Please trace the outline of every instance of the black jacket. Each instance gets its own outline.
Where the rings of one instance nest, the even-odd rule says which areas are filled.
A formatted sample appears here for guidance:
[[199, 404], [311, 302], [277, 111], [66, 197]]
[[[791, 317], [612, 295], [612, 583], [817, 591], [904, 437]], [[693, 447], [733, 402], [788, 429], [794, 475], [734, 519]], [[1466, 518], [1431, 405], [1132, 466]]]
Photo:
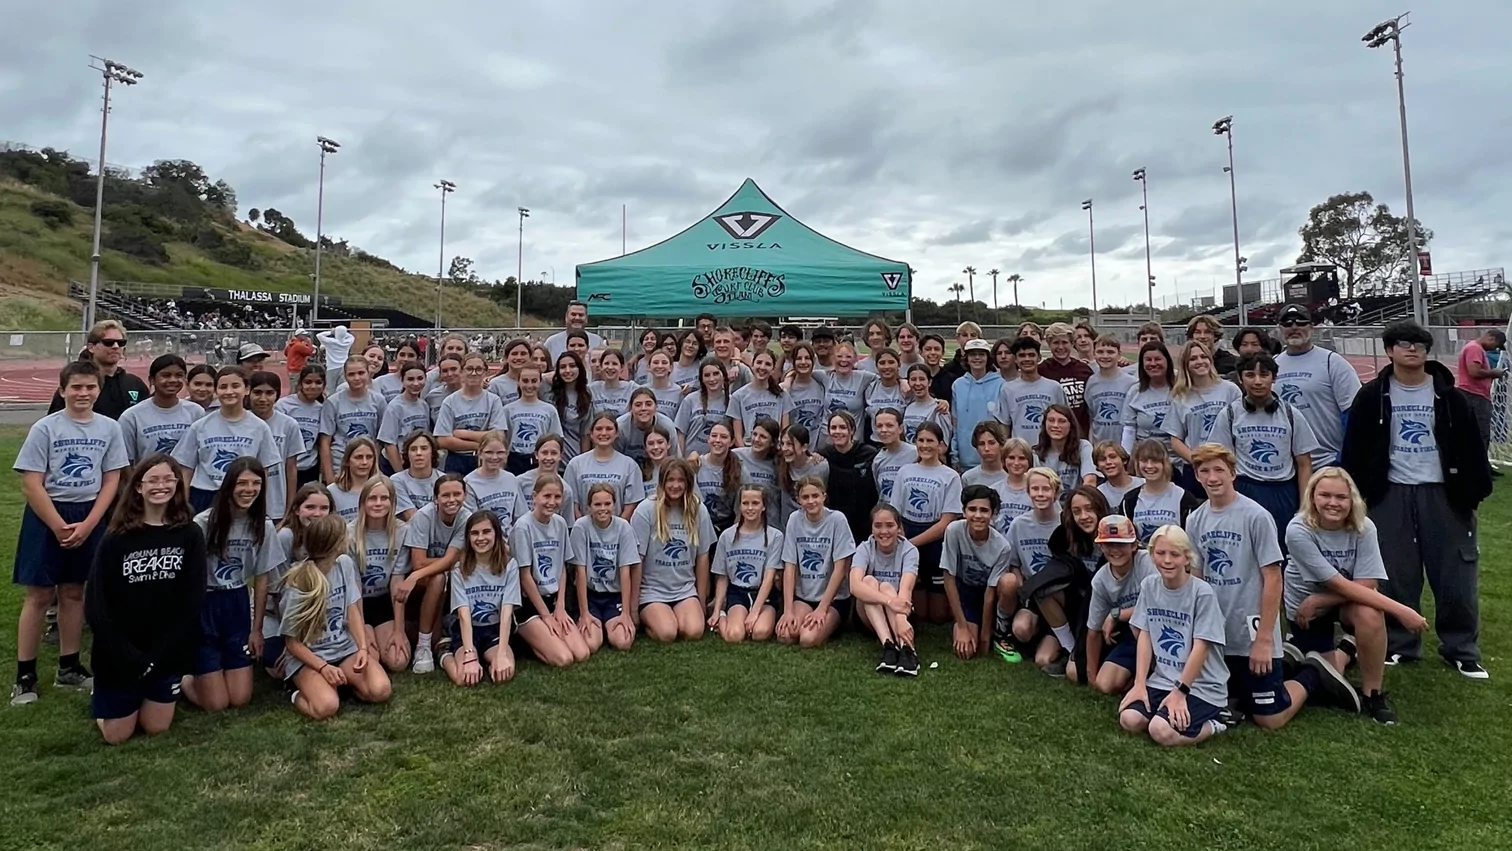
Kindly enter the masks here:
[[958, 350], [952, 360], [942, 365], [941, 369], [931, 378], [931, 394], [934, 398], [952, 402], [954, 381], [966, 373], [967, 369], [964, 362], [964, 350]]
[[94, 636], [91, 661], [97, 678], [109, 684], [126, 685], [134, 683], [150, 668], [160, 674], [190, 674], [200, 639], [200, 610], [206, 584], [206, 546], [199, 525], [189, 523], [180, 527], [145, 527], [134, 531], [106, 534], [99, 545], [86, 588], [85, 614]]
[[1235, 372], [1239, 360], [1235, 354], [1221, 347], [1217, 347], [1213, 353], [1213, 370], [1220, 375], [1225, 375]]
[[[1451, 506], [1463, 513], [1473, 512], [1492, 491], [1490, 467], [1478, 425], [1463, 394], [1455, 388], [1453, 375], [1447, 367], [1435, 361], [1427, 361], [1426, 369], [1433, 382], [1435, 398], [1435, 434], [1447, 498]], [[1341, 455], [1341, 465], [1351, 474], [1368, 506], [1377, 504], [1387, 492], [1391, 438], [1391, 411], [1388, 387], [1394, 368], [1389, 364], [1359, 391], [1350, 409]]]
[[[145, 399], [151, 394], [145, 382], [140, 378], [130, 373], [123, 367], [118, 367], [113, 375], [102, 378], [100, 394], [93, 408], [94, 412], [115, 420], [119, 419], [126, 409]], [[54, 413], [64, 408], [64, 401], [60, 392], [55, 392], [48, 413]]]
[[828, 492], [828, 507], [845, 516], [856, 542], [864, 541], [871, 533], [870, 513], [880, 500], [873, 470], [873, 463], [878, 451], [876, 447], [862, 443], [853, 443], [851, 450], [842, 454], [832, 445], [825, 448], [819, 453], [829, 464]]

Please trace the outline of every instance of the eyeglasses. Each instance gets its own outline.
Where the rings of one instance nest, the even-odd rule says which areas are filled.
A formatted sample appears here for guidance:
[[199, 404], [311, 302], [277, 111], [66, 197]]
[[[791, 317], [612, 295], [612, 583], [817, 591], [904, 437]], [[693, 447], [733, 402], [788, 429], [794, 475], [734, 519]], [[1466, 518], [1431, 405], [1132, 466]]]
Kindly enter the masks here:
[[1426, 344], [1420, 342], [1398, 341], [1394, 344], [1394, 348], [1401, 350], [1423, 353], [1427, 352], [1429, 348]]
[[124, 347], [127, 342], [124, 338], [110, 338], [108, 339], [102, 339], [96, 342], [97, 345], [102, 345], [110, 347]]
[[486, 373], [487, 371], [486, 367], [471, 367], [463, 369], [466, 374], [477, 375]]
[[1303, 317], [1288, 317], [1279, 321], [1279, 327], [1303, 327], [1312, 325], [1311, 320]]

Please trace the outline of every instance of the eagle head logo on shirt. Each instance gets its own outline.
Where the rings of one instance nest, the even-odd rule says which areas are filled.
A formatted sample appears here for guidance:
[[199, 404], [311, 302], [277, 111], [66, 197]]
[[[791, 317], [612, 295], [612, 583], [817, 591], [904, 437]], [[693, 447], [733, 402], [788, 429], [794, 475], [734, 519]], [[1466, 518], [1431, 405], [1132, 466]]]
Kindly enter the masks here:
[[894, 482], [893, 480], [884, 480], [881, 485], [880, 493], [881, 495], [881, 501], [885, 502], [890, 499], [892, 493]]
[[338, 634], [341, 630], [343, 624], [344, 608], [338, 605], [328, 606], [326, 613], [326, 636]]
[[1206, 560], [1207, 570], [1219, 576], [1225, 575], [1234, 565], [1232, 558], [1221, 548], [1209, 546], [1206, 550]]
[[1185, 644], [1185, 639], [1181, 632], [1168, 625], [1162, 625], [1160, 635], [1157, 642], [1160, 650], [1172, 658], [1179, 659]]
[[923, 512], [927, 510], [929, 498], [928, 494], [921, 489], [915, 488], [908, 488], [907, 501], [910, 508], [915, 512]]
[[1120, 412], [1119, 407], [1116, 403], [1108, 401], [1103, 401], [1098, 403], [1096, 419], [1100, 422], [1111, 423], [1120, 420]]
[[1203, 412], [1202, 419], [1204, 432], [1209, 433], [1214, 428], [1218, 414], [1214, 412], [1215, 413]]
[[1049, 558], [1049, 554], [1045, 552], [1036, 552], [1031, 556], [1030, 565], [1030, 573], [1036, 573], [1048, 565]]
[[755, 586], [758, 580], [759, 572], [756, 566], [745, 562], [737, 562], [734, 567], [733, 578], [736, 584], [746, 588], [750, 588]]
[[1301, 390], [1300, 386], [1287, 383], [1282, 383], [1278, 390], [1278, 395], [1281, 400], [1289, 404], [1298, 404], [1301, 400]]
[[87, 456], [78, 453], [68, 452], [60, 466], [60, 471], [66, 478], [82, 478], [90, 475], [94, 469], [94, 461]]
[[353, 421], [348, 424], [346, 431], [346, 437], [350, 439], [364, 436], [367, 432], [364, 424], [357, 421]]
[[595, 554], [592, 559], [591, 570], [596, 581], [600, 583], [607, 583], [612, 581], [614, 577], [616, 566], [613, 561], [601, 555]]
[[528, 421], [521, 421], [515, 431], [515, 439], [517, 443], [528, 444], [534, 444], [539, 435], [539, 430], [536, 424]]
[[215, 571], [215, 577], [220, 584], [233, 584], [242, 580], [244, 568], [243, 560], [238, 556], [228, 556], [219, 559]]
[[719, 494], [712, 493], [704, 495], [703, 502], [705, 507], [711, 514], [719, 510], [721, 499]]
[[499, 607], [493, 601], [480, 599], [474, 600], [469, 599], [469, 613], [473, 624], [486, 626], [498, 623], [500, 619]]
[[1422, 421], [1410, 419], [1402, 419], [1399, 425], [1399, 437], [1403, 442], [1419, 447], [1429, 435], [1430, 431], [1426, 423]]
[[1031, 424], [1036, 424], [1040, 423], [1044, 416], [1045, 408], [1043, 405], [1033, 404], [1026, 404], [1023, 409], [1025, 422]]
[[548, 583], [552, 581], [554, 574], [554, 561], [551, 555], [545, 554], [538, 554], [536, 561], [536, 568], [541, 578], [542, 582]]
[[812, 550], [803, 550], [800, 554], [799, 564], [801, 572], [806, 575], [817, 576], [823, 573], [824, 558], [820, 552]]
[[687, 542], [679, 538], [672, 538], [665, 542], [663, 549], [664, 556], [669, 560], [680, 561], [687, 556], [689, 548]]
[[904, 441], [911, 443], [916, 439], [918, 424], [911, 426], [905, 426], [904, 431]]
[[1264, 440], [1255, 440], [1250, 444], [1249, 455], [1256, 462], [1262, 464], [1274, 463], [1279, 455], [1279, 450], [1273, 442]]
[[829, 399], [828, 405], [828, 409], [831, 414], [847, 409], [845, 402], [837, 398]]
[[178, 440], [174, 437], [168, 436], [158, 437], [154, 452], [162, 453], [171, 453], [176, 446]]
[[240, 456], [234, 451], [216, 448], [212, 462], [212, 466], [219, 472], [224, 473], [228, 470], [230, 465]]

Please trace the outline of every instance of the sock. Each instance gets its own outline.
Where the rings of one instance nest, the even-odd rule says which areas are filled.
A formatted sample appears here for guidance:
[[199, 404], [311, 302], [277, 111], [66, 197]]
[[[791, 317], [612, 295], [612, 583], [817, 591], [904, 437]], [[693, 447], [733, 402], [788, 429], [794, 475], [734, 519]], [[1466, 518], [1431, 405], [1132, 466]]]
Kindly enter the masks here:
[[1075, 639], [1069, 624], [1058, 627], [1051, 627], [1052, 632], [1063, 648], [1068, 652], [1073, 650], [1075, 645]]
[[70, 654], [60, 654], [58, 663], [61, 670], [73, 670], [80, 667], [80, 656], [77, 652]]
[[1011, 635], [1012, 623], [1012, 616], [1004, 614], [1000, 609], [994, 612], [994, 622], [993, 633], [995, 638], [1002, 640], [1008, 640]]
[[1321, 685], [1321, 676], [1316, 669], [1310, 666], [1304, 666], [1297, 671], [1293, 680], [1299, 683], [1304, 689], [1308, 695], [1312, 695]]
[[432, 646], [432, 638], [430, 633], [420, 633], [417, 637], [416, 649], [418, 653], [422, 647], [429, 651]]
[[28, 678], [35, 680], [37, 677], [37, 661], [35, 658], [30, 660], [17, 660], [17, 668], [16, 683], [19, 684]]

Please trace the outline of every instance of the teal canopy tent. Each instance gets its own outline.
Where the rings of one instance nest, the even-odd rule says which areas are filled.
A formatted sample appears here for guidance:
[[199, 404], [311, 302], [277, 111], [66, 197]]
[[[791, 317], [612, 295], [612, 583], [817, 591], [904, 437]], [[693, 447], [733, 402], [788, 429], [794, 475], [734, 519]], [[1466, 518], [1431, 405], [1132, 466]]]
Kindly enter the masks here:
[[705, 312], [717, 315], [861, 316], [874, 311], [907, 311], [911, 286], [908, 264], [861, 252], [816, 232], [784, 211], [749, 178], [723, 205], [691, 227], [657, 244], [623, 256], [576, 266], [577, 295], [597, 315], [688, 317]]

